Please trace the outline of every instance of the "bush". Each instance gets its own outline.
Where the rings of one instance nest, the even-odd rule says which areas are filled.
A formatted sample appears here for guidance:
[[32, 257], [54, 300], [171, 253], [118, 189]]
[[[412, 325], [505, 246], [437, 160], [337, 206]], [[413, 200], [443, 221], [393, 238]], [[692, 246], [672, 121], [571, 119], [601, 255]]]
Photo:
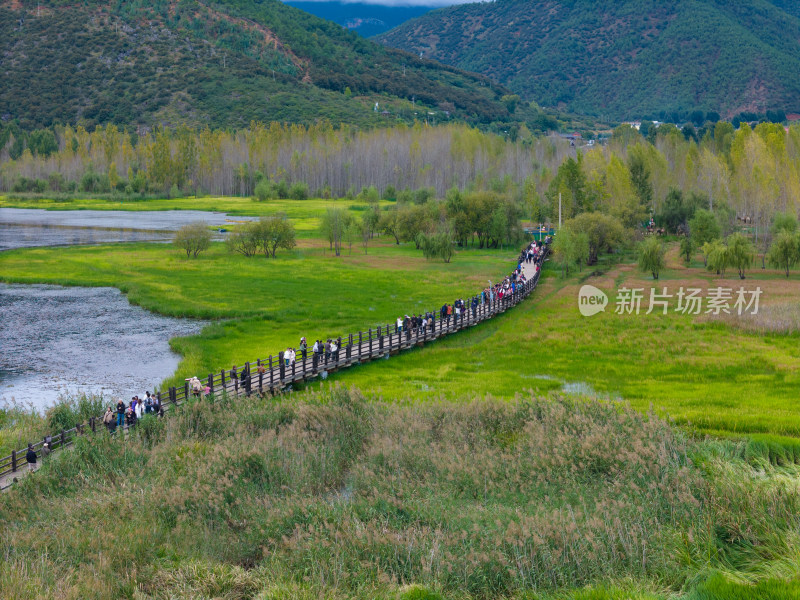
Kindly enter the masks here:
[[285, 214], [279, 214], [274, 216], [262, 217], [258, 221], [245, 224], [238, 227], [232, 232], [227, 241], [229, 250], [250, 257], [260, 252], [267, 256], [275, 257], [278, 248], [290, 250], [294, 248], [296, 244], [294, 227]]
[[259, 201], [263, 202], [269, 199], [275, 199], [277, 195], [271, 183], [268, 179], [264, 178], [259, 181], [254, 190], [255, 198]]
[[12, 191], [18, 193], [42, 193], [46, 191], [47, 187], [47, 183], [45, 180], [21, 177], [12, 185]]
[[103, 396], [82, 395], [78, 397], [70, 396], [60, 397], [57, 403], [46, 411], [46, 417], [49, 428], [52, 432], [71, 429], [77, 425], [85, 423], [92, 417], [101, 416], [106, 408]]
[[277, 198], [284, 199], [289, 198], [289, 187], [285, 181], [282, 180], [274, 184], [274, 192]]
[[180, 248], [186, 253], [187, 258], [193, 257], [197, 257], [199, 253], [208, 249], [212, 240], [212, 236], [206, 223], [202, 221], [198, 221], [186, 225], [180, 228], [174, 236], [173, 243]]
[[393, 202], [397, 200], [397, 191], [395, 187], [390, 185], [384, 189], [383, 196], [384, 200]]
[[289, 198], [295, 200], [304, 200], [308, 198], [309, 193], [309, 189], [306, 183], [297, 182], [291, 185], [289, 189], [288, 194]]

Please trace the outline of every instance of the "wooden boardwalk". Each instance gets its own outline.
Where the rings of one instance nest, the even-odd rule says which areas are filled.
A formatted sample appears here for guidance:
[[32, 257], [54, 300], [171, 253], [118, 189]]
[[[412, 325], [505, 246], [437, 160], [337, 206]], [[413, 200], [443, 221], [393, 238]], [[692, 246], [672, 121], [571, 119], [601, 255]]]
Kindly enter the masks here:
[[[233, 396], [253, 394], [276, 394], [295, 384], [326, 378], [330, 374], [352, 366], [379, 359], [385, 359], [402, 351], [427, 344], [492, 318], [515, 306], [533, 292], [538, 284], [539, 276], [536, 266], [541, 264], [546, 256], [546, 252], [539, 262], [522, 263], [522, 270], [527, 282], [516, 286], [516, 291], [492, 302], [485, 302], [472, 308], [472, 296], [465, 301], [467, 306], [461, 315], [441, 318], [439, 308], [425, 312], [433, 314], [433, 325], [406, 331], [399, 330], [396, 325], [388, 324], [342, 337], [342, 344], [335, 356], [315, 355], [309, 346], [305, 358], [298, 352], [296, 361], [287, 366], [282, 353], [248, 363], [230, 370], [212, 373], [200, 380], [212, 393]], [[57, 451], [70, 446], [78, 436], [105, 429], [100, 415], [70, 429], [52, 433], [49, 437], [52, 451]], [[24, 449], [0, 459], [0, 490], [7, 489], [22, 475], [28, 472]], [[193, 396], [188, 380], [184, 386], [156, 393], [164, 413], [179, 406]], [[34, 444], [34, 449], [40, 457], [44, 439]], [[128, 427], [120, 427], [124, 435]]]

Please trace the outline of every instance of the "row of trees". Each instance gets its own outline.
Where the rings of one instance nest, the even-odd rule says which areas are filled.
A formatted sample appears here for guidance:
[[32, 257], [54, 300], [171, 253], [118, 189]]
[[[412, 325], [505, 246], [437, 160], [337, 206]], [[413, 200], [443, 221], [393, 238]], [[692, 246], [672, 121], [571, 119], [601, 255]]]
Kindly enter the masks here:
[[[47, 187], [51, 174], [56, 173], [66, 182], [73, 182], [77, 189], [84, 173], [91, 172], [106, 176], [104, 190], [139, 194], [145, 192], [171, 193], [174, 188], [185, 194], [257, 196], [267, 199], [281, 193], [276, 187], [285, 184], [287, 194], [297, 184], [304, 186], [308, 193], [325, 192], [332, 198], [373, 185], [382, 195], [388, 188], [403, 189], [433, 188], [440, 198], [449, 188], [486, 187], [489, 181], [506, 178], [519, 184], [540, 167], [552, 173], [571, 151], [565, 140], [535, 137], [523, 129], [515, 142], [459, 124], [431, 127], [420, 125], [367, 130], [321, 122], [312, 126], [255, 123], [241, 131], [195, 129], [183, 126], [174, 129], [158, 128], [148, 133], [133, 133], [110, 125], [89, 131], [79, 127], [55, 127], [57, 151], [35, 154], [26, 148], [21, 154], [11, 153], [16, 139], [13, 134], [0, 143], [0, 191], [10, 191], [23, 179], [42, 182]], [[146, 185], [133, 186], [137, 178]], [[266, 180], [257, 194], [255, 187]]]
[[714, 212], [728, 233], [741, 218], [752, 226], [755, 243], [761, 243], [775, 212], [797, 212], [800, 195], [800, 128], [763, 123], [752, 129], [745, 123], [736, 131], [730, 123], [720, 122], [708, 127], [697, 142], [671, 124], [649, 129], [647, 139], [630, 126], [619, 126], [608, 144], [577, 152], [559, 138], [536, 138], [526, 131], [514, 142], [458, 124], [436, 127], [414, 126], [365, 131], [347, 127], [335, 128], [325, 122], [310, 126], [253, 123], [250, 128], [236, 132], [185, 127], [162, 129], [139, 135], [110, 126], [89, 132], [81, 128], [56, 128], [53, 140], [38, 140], [36, 154], [27, 148], [19, 155], [12, 151], [16, 143], [13, 133], [0, 142], [0, 189], [37, 192], [116, 191], [123, 193], [178, 193], [302, 198], [314, 194], [337, 198], [373, 186], [380, 196], [399, 195], [396, 190], [433, 189], [436, 197], [444, 197], [448, 189], [504, 191], [524, 200], [525, 216], [535, 221], [557, 220], [559, 205], [565, 221], [582, 212], [601, 211], [616, 217], [625, 227], [634, 227], [654, 215], [658, 225], [676, 229], [699, 207]]

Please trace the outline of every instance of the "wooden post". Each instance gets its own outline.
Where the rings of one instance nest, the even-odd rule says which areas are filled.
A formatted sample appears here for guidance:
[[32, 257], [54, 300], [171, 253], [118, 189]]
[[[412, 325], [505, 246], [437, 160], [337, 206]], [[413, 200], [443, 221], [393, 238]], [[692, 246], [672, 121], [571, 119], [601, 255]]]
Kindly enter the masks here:
[[96, 432], [96, 428], [95, 417], [91, 417], [90, 422], [90, 426], [93, 433]]
[[188, 381], [185, 381], [184, 386], [184, 398], [185, 400], [189, 398], [189, 393], [190, 395], [189, 389], [189, 385]]
[[372, 356], [372, 330], [373, 329], [369, 328], [368, 333], [368, 340], [369, 344], [368, 357], [371, 358]]
[[378, 326], [377, 335], [378, 335], [379, 343], [379, 351], [382, 353], [384, 345], [384, 342], [382, 334], [382, 330], [381, 326]]
[[263, 393], [263, 374], [261, 368], [261, 363], [260, 359], [257, 359], [257, 365], [259, 384], [258, 382], [259, 388], [259, 394]]
[[296, 373], [296, 358], [295, 361], [293, 361], [291, 365], [292, 369], [291, 368], [292, 374], [292, 380], [294, 381]]
[[226, 390], [225, 371], [223, 368], [220, 372], [221, 380], [221, 392], [224, 394]]
[[65, 441], [66, 441], [65, 437], [65, 433], [63, 429], [62, 429], [60, 434], [61, 438], [61, 447], [63, 448], [65, 445]]
[[274, 379], [273, 362], [273, 358], [271, 354], [269, 357], [269, 362], [270, 384], [270, 389], [271, 391], [274, 387]]
[[208, 380], [207, 384], [210, 390], [210, 393], [214, 394], [214, 377], [213, 373], [209, 373]]
[[362, 333], [363, 332], [359, 331], [358, 336], [358, 358], [360, 362], [362, 351]]
[[279, 364], [280, 377], [280, 381], [282, 384], [285, 377], [285, 366], [284, 353], [285, 352], [281, 351], [278, 356]]
[[12, 449], [11, 456], [12, 472], [16, 472], [17, 470], [17, 462], [16, 451]]

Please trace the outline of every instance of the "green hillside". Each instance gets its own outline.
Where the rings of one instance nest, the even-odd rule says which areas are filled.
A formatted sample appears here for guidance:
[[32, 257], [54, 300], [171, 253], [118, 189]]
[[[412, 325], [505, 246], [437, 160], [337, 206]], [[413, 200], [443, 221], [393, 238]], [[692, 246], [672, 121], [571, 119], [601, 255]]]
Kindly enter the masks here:
[[187, 123], [215, 127], [240, 127], [254, 120], [277, 120], [310, 123], [323, 118], [371, 126], [432, 111], [440, 118], [458, 118], [475, 123], [507, 122], [510, 118], [507, 106], [500, 100], [507, 91], [489, 80], [376, 44], [331, 23], [274, 0], [94, 1], [81, 2], [16, 0], [0, 2], [0, 122], [17, 121], [26, 129], [60, 123], [143, 125]]
[[499, 0], [492, 2], [456, 6], [433, 11], [393, 29], [377, 38], [383, 43], [489, 76], [524, 96], [546, 105], [616, 119], [647, 117], [671, 119], [694, 110], [717, 111], [724, 116], [775, 109], [788, 112], [800, 109], [800, 80], [795, 76], [800, 69], [800, 8], [785, 0], [744, 0], [733, 2], [722, 0], [658, 0], [602, 2], [591, 0]]

